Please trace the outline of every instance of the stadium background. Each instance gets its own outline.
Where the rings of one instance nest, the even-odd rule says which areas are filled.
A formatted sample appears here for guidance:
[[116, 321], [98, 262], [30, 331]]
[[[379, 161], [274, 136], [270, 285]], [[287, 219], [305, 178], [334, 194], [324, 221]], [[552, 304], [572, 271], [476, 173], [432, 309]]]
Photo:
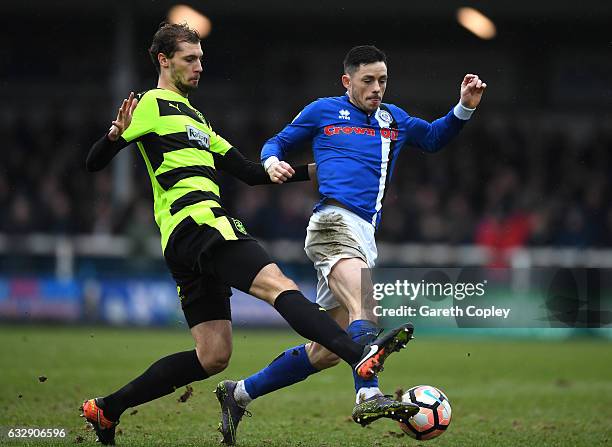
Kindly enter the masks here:
[[[612, 264], [612, 198], [610, 192], [612, 121], [611, 3], [589, 0], [574, 4], [553, 1], [519, 2], [370, 2], [356, 0], [349, 2], [189, 2], [212, 20], [212, 32], [203, 42], [205, 61], [200, 87], [189, 99], [211, 120], [214, 129], [251, 158], [257, 160], [262, 143], [285, 125], [303, 106], [318, 97], [340, 95], [341, 60], [351, 45], [373, 43], [388, 53], [390, 82], [384, 101], [398, 104], [412, 114], [431, 120], [445, 113], [457, 101], [459, 82], [466, 72], [477, 72], [490, 86], [478, 111], [459, 138], [438, 154], [430, 155], [406, 148], [399, 159], [379, 233], [381, 265], [415, 267], [448, 266], [596, 269], [606, 279]], [[88, 147], [105, 131], [121, 99], [132, 90], [139, 91], [154, 87], [157, 78], [146, 51], [152, 35], [173, 3], [166, 1], [60, 2], [3, 2], [0, 126], [3, 147], [0, 168], [0, 313], [5, 359], [22, 356], [12, 344], [22, 332], [34, 339], [73, 330], [75, 334], [108, 325], [121, 326], [120, 337], [139, 336], [130, 327], [165, 326], [186, 330], [171, 281], [160, 254], [158, 232], [153, 220], [150, 185], [138, 153], [127, 149], [105, 171], [91, 175], [83, 169]], [[314, 296], [315, 275], [301, 248], [305, 229], [316, 195], [310, 184], [251, 188], [224, 177], [225, 205], [255, 237], [262, 239], [288, 275], [297, 280], [309, 296]], [[263, 304], [239, 294], [233, 303], [236, 326], [283, 326], [283, 322]], [[475, 6], [494, 21], [498, 34], [491, 40], [481, 40], [456, 23], [456, 9], [461, 6]], [[525, 335], [539, 339], [589, 335], [592, 340], [609, 337], [609, 330], [546, 330], [497, 333], [501, 336]], [[553, 362], [559, 345], [538, 345]], [[292, 158], [297, 163], [311, 160], [307, 146]], [[279, 348], [294, 336], [273, 332]], [[180, 336], [169, 330], [155, 333], [156, 340]], [[8, 377], [0, 382], [6, 391], [19, 389]], [[604, 369], [612, 365], [607, 344], [608, 355], [598, 359]], [[586, 350], [579, 340], [570, 357]], [[264, 351], [262, 362], [277, 354]], [[599, 383], [609, 389], [609, 379]]]

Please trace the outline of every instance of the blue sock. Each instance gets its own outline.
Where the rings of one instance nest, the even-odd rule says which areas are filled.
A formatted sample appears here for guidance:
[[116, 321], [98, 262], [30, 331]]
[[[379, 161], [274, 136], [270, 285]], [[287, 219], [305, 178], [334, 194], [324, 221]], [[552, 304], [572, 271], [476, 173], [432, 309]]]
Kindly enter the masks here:
[[313, 367], [309, 360], [305, 349], [305, 345], [301, 345], [296, 347], [288, 349], [271, 362], [268, 366], [244, 380], [245, 388], [250, 397], [254, 399], [279, 389], [296, 383], [304, 380], [309, 376], [319, 371], [319, 370]]
[[[374, 322], [367, 320], [354, 320], [348, 327], [347, 332], [352, 339], [356, 342], [365, 345], [376, 339], [379, 330], [377, 326]], [[357, 393], [361, 387], [378, 387], [378, 378], [376, 377], [368, 380], [364, 379], [357, 375], [353, 369], [353, 371], [355, 390]]]

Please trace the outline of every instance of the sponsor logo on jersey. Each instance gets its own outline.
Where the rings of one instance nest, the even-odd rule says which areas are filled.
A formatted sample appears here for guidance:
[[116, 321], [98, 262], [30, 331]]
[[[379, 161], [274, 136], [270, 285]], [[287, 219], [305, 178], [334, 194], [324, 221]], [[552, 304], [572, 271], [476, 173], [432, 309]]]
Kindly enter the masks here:
[[389, 139], [395, 141], [397, 140], [399, 135], [399, 131], [396, 129], [385, 128], [381, 128], [380, 131], [382, 138]]
[[[342, 134], [350, 135], [351, 134], [370, 136], [376, 136], [376, 130], [372, 128], [368, 128], [353, 126], [337, 126], [332, 125], [324, 127], [324, 131], [325, 135], [330, 136]], [[380, 135], [384, 138], [393, 140], [397, 140], [399, 136], [399, 131], [396, 129], [384, 128], [380, 128]]]
[[343, 109], [339, 111], [339, 115], [338, 118], [346, 120], [350, 120], [350, 111], [346, 110], [347, 109]]
[[186, 124], [186, 130], [188, 137], [189, 141], [194, 142], [202, 149], [208, 150], [210, 147], [210, 139], [209, 135], [205, 132], [195, 127]]
[[374, 136], [376, 135], [375, 129], [352, 126], [337, 126], [332, 125], [324, 127], [324, 133], [329, 136], [336, 135], [343, 133], [348, 135], [354, 133], [359, 135], [363, 135]]

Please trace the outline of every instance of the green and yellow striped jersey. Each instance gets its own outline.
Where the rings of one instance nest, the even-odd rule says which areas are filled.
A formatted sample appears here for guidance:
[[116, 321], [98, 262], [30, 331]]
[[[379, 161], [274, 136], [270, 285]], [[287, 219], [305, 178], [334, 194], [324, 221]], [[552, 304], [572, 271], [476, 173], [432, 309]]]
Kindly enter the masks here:
[[232, 146], [223, 138], [215, 133], [203, 115], [190, 104], [188, 99], [173, 91], [157, 88], [141, 94], [130, 125], [121, 136], [128, 142], [136, 142], [147, 168], [151, 181], [154, 199], [154, 212], [156, 223], [160, 227], [162, 251], [165, 251], [170, 235], [180, 222], [191, 216], [197, 224], [212, 227], [226, 240], [234, 240], [241, 237], [236, 231], [246, 233], [243, 226], [237, 221], [228, 216], [220, 205], [220, 195], [213, 154], [224, 156]]

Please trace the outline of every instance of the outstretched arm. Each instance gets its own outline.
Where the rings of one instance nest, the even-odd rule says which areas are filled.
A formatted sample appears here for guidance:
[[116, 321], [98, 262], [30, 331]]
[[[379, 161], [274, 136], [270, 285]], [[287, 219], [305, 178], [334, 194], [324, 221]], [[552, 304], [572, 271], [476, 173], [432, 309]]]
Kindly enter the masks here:
[[139, 101], [135, 97], [132, 91], [128, 98], [124, 100], [118, 111], [117, 118], [113, 121], [109, 130], [104, 136], [94, 143], [88, 154], [86, 162], [86, 169], [90, 172], [101, 170], [111, 161], [118, 152], [129, 144], [126, 140], [121, 137], [125, 130], [130, 126], [134, 111]]

